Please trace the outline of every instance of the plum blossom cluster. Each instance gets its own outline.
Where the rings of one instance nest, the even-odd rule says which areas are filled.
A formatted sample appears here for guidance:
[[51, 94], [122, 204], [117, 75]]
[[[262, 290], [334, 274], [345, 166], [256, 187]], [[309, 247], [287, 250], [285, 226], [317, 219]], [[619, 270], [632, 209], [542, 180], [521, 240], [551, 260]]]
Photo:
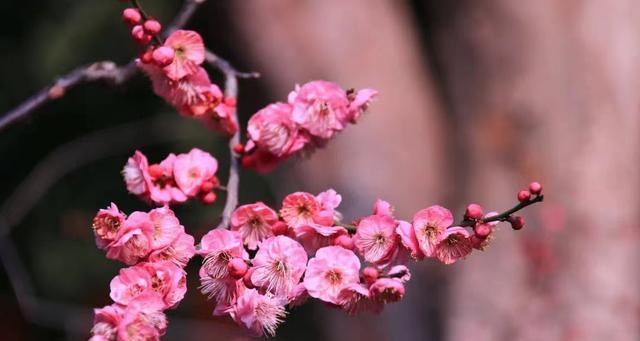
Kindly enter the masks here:
[[[473, 250], [486, 248], [498, 222], [514, 220], [510, 214], [484, 213], [479, 205], [470, 205], [461, 224], [455, 225], [452, 213], [446, 208], [435, 205], [418, 211], [410, 222], [396, 219], [391, 204], [382, 200], [376, 201], [371, 215], [356, 220], [351, 224], [344, 224], [337, 208], [341, 202], [341, 196], [332, 189], [316, 195], [304, 192], [292, 193], [285, 197], [279, 213], [261, 202], [239, 206], [232, 214], [230, 229], [214, 229], [203, 237], [197, 253], [204, 258], [199, 272], [202, 292], [215, 302], [213, 316], [228, 315], [239, 325], [250, 331], [253, 336], [273, 336], [277, 327], [287, 314], [287, 309], [302, 304], [309, 298], [314, 298], [352, 315], [364, 312], [380, 313], [385, 305], [401, 300], [405, 294], [405, 284], [411, 277], [406, 262], [433, 258], [445, 264], [452, 264], [468, 256]], [[519, 205], [525, 206], [542, 199], [540, 192], [521, 201]], [[515, 230], [523, 226], [511, 222]]]
[[186, 273], [183, 268], [195, 253], [194, 238], [187, 234], [173, 212], [167, 207], [156, 208], [148, 212], [134, 212], [127, 216], [112, 203], [108, 208], [99, 210], [94, 219], [92, 226], [98, 248], [105, 250], [107, 258], [121, 261], [131, 267], [121, 269], [119, 273], [110, 283], [110, 296], [114, 303], [95, 310], [94, 325], [91, 331], [92, 335], [90, 340], [158, 340], [166, 331], [167, 321], [164, 311], [176, 307], [186, 293]]
[[182, 203], [191, 198], [198, 198], [206, 204], [211, 204], [216, 201], [217, 197], [214, 190], [219, 187], [219, 181], [216, 175], [218, 164], [216, 159], [208, 153], [196, 148], [186, 153], [176, 155], [172, 153], [159, 163], [150, 165], [146, 156], [138, 150], [128, 160], [122, 172], [128, 191], [147, 201], [153, 202], [159, 205], [164, 205], [172, 203]]
[[206, 51], [203, 40], [197, 32], [189, 30], [178, 30], [170, 34], [163, 43], [159, 36], [162, 26], [158, 21], [152, 18], [145, 18], [138, 8], [128, 8], [123, 11], [123, 21], [132, 27], [131, 34], [133, 40], [146, 48], [137, 61], [138, 65], [150, 78], [154, 92], [164, 99], [183, 115], [199, 119], [211, 128], [232, 135], [238, 130], [238, 124], [233, 113], [236, 103], [234, 98], [224, 96], [219, 87], [210, 81], [208, 74], [202, 65], [205, 60]]
[[253, 115], [249, 121], [247, 130], [248, 140], [244, 149], [243, 165], [247, 167], [255, 167], [258, 171], [265, 172], [274, 168], [277, 162], [303, 150], [309, 151], [323, 146], [338, 132], [342, 130], [350, 123], [356, 123], [361, 113], [365, 111], [370, 103], [377, 95], [377, 91], [372, 89], [364, 89], [357, 91], [350, 89], [346, 91], [336, 84], [328, 81], [316, 80], [296, 87], [289, 95], [287, 103], [279, 102], [268, 105]]

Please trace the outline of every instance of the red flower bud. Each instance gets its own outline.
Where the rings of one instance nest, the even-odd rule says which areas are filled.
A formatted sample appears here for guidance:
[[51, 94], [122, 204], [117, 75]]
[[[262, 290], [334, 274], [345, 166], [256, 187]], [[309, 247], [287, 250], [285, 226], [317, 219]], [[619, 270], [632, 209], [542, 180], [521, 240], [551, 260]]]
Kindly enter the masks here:
[[527, 190], [522, 190], [518, 192], [517, 197], [518, 201], [520, 202], [524, 202], [528, 201], [531, 197], [531, 193]]
[[132, 8], [127, 8], [123, 10], [122, 14], [122, 18], [125, 23], [131, 26], [133, 26], [139, 23], [142, 18], [141, 14], [138, 9]]
[[481, 219], [484, 213], [482, 208], [480, 205], [472, 203], [467, 206], [465, 213], [465, 217], [470, 219], [475, 220]]
[[538, 182], [533, 182], [529, 184], [529, 191], [533, 194], [537, 195], [541, 193], [542, 191], [542, 185]]

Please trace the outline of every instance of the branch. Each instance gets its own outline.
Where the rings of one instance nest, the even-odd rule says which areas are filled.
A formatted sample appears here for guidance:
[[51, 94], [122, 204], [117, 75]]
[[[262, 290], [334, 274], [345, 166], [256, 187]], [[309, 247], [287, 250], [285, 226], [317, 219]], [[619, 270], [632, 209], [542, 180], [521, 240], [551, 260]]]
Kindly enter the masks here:
[[[239, 177], [239, 155], [234, 152], [234, 146], [240, 143], [240, 126], [229, 141], [230, 161], [229, 177], [226, 185], [227, 195], [225, 204], [222, 215], [222, 219], [217, 228], [228, 228], [230, 223], [230, 218], [238, 203]], [[238, 93], [238, 78], [255, 78], [259, 77], [259, 73], [245, 73], [237, 71], [230, 63], [214, 54], [210, 51], [206, 51], [206, 61], [211, 65], [218, 69], [223, 73], [225, 80], [225, 97], [237, 99]], [[237, 112], [237, 108], [234, 108], [233, 113], [235, 121], [239, 123]]]
[[[537, 195], [526, 201], [518, 203], [518, 204], [510, 209], [503, 212], [497, 215], [492, 216], [479, 219], [479, 222], [486, 223], [496, 221], [504, 222], [508, 220], [511, 215], [525, 208], [526, 207], [542, 201], [544, 200], [544, 195], [540, 194], [542, 195]], [[465, 219], [456, 226], [474, 226], [476, 222], [468, 219]]]
[[[117, 66], [113, 61], [101, 61], [75, 68], [73, 71], [59, 78], [50, 85], [41, 90], [13, 109], [0, 118], [0, 131], [17, 122], [28, 117], [35, 111], [47, 103], [63, 97], [66, 92], [77, 85], [101, 80], [110, 81], [112, 85], [119, 85], [127, 81], [138, 72], [134, 59], [123, 66]], [[207, 0], [186, 0], [180, 10], [161, 35], [164, 38], [176, 30], [184, 27], [199, 6]]]

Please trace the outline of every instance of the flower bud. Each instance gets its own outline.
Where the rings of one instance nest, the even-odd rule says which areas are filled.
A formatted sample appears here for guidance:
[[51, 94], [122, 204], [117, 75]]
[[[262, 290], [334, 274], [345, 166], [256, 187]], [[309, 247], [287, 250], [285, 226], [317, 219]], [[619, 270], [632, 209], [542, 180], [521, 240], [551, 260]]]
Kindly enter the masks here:
[[151, 41], [152, 37], [144, 32], [143, 26], [139, 25], [135, 25], [132, 29], [131, 33], [133, 40], [142, 45], [146, 45], [147, 44]]
[[522, 216], [510, 216], [508, 219], [509, 222], [514, 230], [519, 230], [523, 228], [525, 224], [525, 220], [524, 219]]
[[491, 234], [492, 230], [491, 225], [484, 223], [477, 223], [474, 227], [474, 231], [477, 236], [482, 239], [486, 238]]
[[242, 157], [241, 162], [242, 166], [245, 168], [253, 168], [255, 165], [255, 158], [251, 156], [247, 155], [246, 155]]
[[163, 168], [158, 164], [153, 164], [148, 167], [148, 172], [151, 177], [155, 179], [162, 177], [163, 173]]
[[139, 57], [141, 62], [145, 64], [148, 64], [154, 61], [153, 58], [153, 48], [149, 48], [143, 52]]
[[370, 267], [366, 267], [363, 271], [363, 277], [366, 283], [370, 284], [374, 282], [378, 279], [379, 275], [379, 273], [377, 269], [369, 266]]
[[250, 289], [255, 288], [255, 286], [252, 281], [251, 278], [253, 272], [255, 268], [251, 267], [252, 268], [248, 268], [242, 279], [245, 286]]
[[518, 201], [520, 202], [524, 202], [528, 201], [531, 197], [531, 193], [527, 190], [522, 190], [518, 192], [517, 197]]
[[277, 222], [271, 226], [272, 232], [273, 234], [277, 236], [280, 235], [284, 235], [287, 233], [288, 229], [287, 224], [281, 221], [279, 221]]
[[244, 260], [240, 258], [234, 258], [229, 261], [229, 262], [227, 266], [229, 273], [234, 279], [238, 279], [243, 278], [248, 271], [248, 266]]
[[243, 154], [244, 152], [244, 145], [240, 143], [234, 145], [233, 149], [236, 154]]
[[477, 220], [482, 218], [484, 213], [482, 208], [480, 205], [472, 203], [467, 206], [465, 213], [465, 217], [473, 220]]
[[353, 250], [354, 248], [354, 244], [353, 240], [350, 236], [346, 235], [339, 235], [334, 241], [334, 245], [336, 246], [340, 246], [344, 248], [349, 250]]
[[213, 192], [209, 192], [202, 197], [202, 201], [206, 204], [212, 204], [216, 201], [217, 197], [217, 195]]
[[542, 191], [542, 185], [538, 182], [533, 182], [529, 184], [529, 191], [533, 194], [537, 195], [541, 193]]
[[144, 22], [143, 26], [145, 33], [154, 36], [161, 32], [162, 26], [157, 20], [153, 19], [149, 19]]
[[204, 181], [202, 184], [200, 189], [203, 193], [207, 193], [212, 191], [213, 190], [215, 186], [213, 182], [211, 181]]
[[153, 60], [158, 66], [163, 67], [170, 65], [174, 60], [175, 56], [175, 52], [172, 48], [163, 46], [156, 48], [153, 52]]
[[138, 9], [132, 8], [127, 8], [123, 10], [122, 14], [122, 18], [125, 23], [131, 26], [133, 26], [139, 23], [142, 18], [142, 17]]

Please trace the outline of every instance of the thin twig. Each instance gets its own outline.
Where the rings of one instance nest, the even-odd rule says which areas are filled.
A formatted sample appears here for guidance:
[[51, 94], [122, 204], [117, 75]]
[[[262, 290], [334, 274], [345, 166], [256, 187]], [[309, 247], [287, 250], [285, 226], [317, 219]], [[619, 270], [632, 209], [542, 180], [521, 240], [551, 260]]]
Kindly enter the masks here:
[[[479, 222], [485, 223], [497, 221], [503, 222], [508, 220], [511, 215], [521, 210], [526, 207], [534, 204], [538, 202], [542, 202], [544, 199], [544, 195], [537, 195], [526, 201], [519, 203], [513, 207], [497, 215], [492, 216], [479, 219]], [[468, 219], [464, 219], [464, 220], [457, 224], [457, 226], [475, 226], [476, 222]]]
[[[123, 66], [117, 66], [113, 61], [100, 61], [76, 68], [69, 73], [59, 78], [50, 85], [41, 90], [10, 111], [0, 118], [0, 131], [17, 122], [30, 116], [33, 112], [49, 102], [63, 97], [66, 92], [77, 85], [85, 83], [103, 80], [109, 81], [114, 85], [119, 85], [127, 81], [138, 72], [134, 59]], [[176, 30], [184, 27], [199, 6], [207, 0], [186, 0], [178, 13], [160, 36], [165, 37]]]

